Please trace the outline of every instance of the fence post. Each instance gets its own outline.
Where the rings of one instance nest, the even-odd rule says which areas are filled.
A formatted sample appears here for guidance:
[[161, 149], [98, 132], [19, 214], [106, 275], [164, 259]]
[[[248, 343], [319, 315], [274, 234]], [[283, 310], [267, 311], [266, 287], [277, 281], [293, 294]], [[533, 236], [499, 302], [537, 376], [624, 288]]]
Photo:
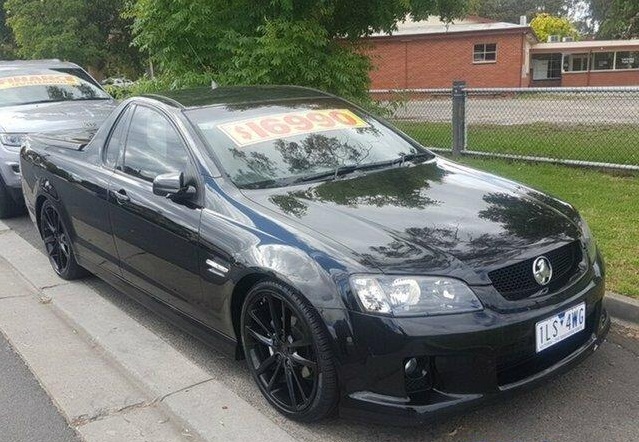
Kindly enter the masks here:
[[452, 136], [453, 140], [452, 151], [453, 156], [458, 156], [467, 148], [467, 133], [466, 110], [466, 102], [467, 94], [465, 81], [454, 81], [452, 91], [452, 105], [453, 109], [452, 114]]

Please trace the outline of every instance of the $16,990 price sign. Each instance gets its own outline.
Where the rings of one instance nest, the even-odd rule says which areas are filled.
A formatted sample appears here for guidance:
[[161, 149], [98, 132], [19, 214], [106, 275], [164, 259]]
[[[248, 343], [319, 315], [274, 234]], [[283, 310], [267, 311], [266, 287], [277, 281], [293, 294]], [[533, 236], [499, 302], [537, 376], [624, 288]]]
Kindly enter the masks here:
[[351, 111], [347, 109], [327, 109], [319, 110], [295, 112], [272, 115], [218, 125], [219, 129], [227, 135], [237, 146], [246, 146], [271, 140], [332, 130], [371, 127], [367, 123]]

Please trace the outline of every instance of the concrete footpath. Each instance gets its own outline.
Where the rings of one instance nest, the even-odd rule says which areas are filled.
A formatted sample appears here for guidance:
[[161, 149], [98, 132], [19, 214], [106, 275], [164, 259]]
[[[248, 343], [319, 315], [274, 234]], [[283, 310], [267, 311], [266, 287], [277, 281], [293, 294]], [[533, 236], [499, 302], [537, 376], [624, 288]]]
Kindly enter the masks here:
[[71, 426], [87, 441], [205, 441], [244, 441], [257, 438], [261, 441], [293, 441], [292, 437], [258, 410], [208, 374], [159, 337], [100, 296], [84, 282], [66, 282], [56, 276], [44, 255], [0, 222], [0, 331], [20, 355]]

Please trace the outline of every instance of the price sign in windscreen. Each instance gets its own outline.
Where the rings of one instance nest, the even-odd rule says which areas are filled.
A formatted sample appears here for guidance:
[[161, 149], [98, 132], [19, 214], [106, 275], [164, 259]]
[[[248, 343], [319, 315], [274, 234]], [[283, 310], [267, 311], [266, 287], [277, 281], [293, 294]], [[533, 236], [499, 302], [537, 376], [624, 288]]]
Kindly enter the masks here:
[[277, 139], [333, 130], [363, 128], [371, 126], [351, 111], [347, 109], [326, 109], [324, 110], [310, 110], [263, 116], [245, 120], [218, 125], [219, 129], [224, 133], [237, 145], [241, 147]]
[[0, 90], [5, 89], [33, 86], [76, 86], [80, 84], [79, 78], [71, 75], [57, 74], [47, 74], [43, 75], [26, 75], [7, 77], [0, 77]]

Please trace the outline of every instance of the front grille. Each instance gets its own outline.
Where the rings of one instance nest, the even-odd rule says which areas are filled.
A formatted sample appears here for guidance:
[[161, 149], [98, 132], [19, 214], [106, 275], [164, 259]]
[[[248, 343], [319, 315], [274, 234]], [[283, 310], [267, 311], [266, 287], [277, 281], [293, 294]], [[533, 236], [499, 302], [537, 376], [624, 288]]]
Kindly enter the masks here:
[[575, 241], [544, 254], [549, 260], [553, 269], [553, 275], [549, 284], [544, 287], [537, 283], [534, 278], [532, 269], [534, 258], [492, 271], [488, 275], [496, 290], [505, 298], [512, 301], [524, 299], [533, 295], [546, 287], [551, 293], [565, 286], [578, 270], [582, 255], [582, 250], [579, 241]]

